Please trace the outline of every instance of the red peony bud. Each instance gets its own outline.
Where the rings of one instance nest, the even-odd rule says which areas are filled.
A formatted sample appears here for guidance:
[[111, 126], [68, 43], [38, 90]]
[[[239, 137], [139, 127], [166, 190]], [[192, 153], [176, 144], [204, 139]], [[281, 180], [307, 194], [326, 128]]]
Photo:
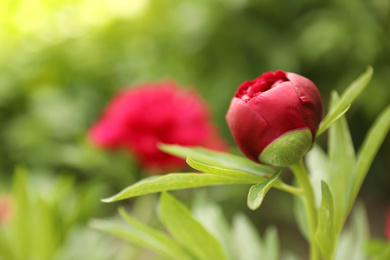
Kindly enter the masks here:
[[292, 165], [304, 156], [311, 147], [322, 116], [322, 101], [318, 90], [313, 82], [303, 76], [279, 70], [275, 72], [267, 72], [252, 81], [246, 81], [240, 86], [231, 102], [226, 118], [228, 125], [237, 144], [243, 153], [253, 161], [271, 165], [283, 167]]
[[203, 146], [218, 150], [226, 150], [226, 143], [217, 133], [215, 125], [211, 122], [208, 109], [206, 104], [195, 91], [188, 91], [181, 89], [174, 81], [167, 81], [140, 85], [135, 88], [123, 90], [117, 94], [106, 108], [102, 117], [89, 131], [89, 139], [96, 145], [108, 149], [125, 149], [131, 152], [143, 167], [155, 170], [165, 170], [181, 168], [186, 165], [185, 161], [162, 152], [158, 148], [158, 143], [177, 144], [191, 146]]

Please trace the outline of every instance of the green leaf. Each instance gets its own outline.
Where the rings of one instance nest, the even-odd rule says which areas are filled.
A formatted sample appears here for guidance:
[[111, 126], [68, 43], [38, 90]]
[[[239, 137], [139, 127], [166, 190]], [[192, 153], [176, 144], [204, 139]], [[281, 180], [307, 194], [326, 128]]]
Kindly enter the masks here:
[[310, 181], [312, 185], [315, 196], [316, 202], [317, 207], [319, 207], [321, 203], [322, 197], [321, 188], [321, 184], [322, 180], [328, 183], [329, 169], [328, 171], [329, 166], [328, 163], [329, 159], [327, 155], [322, 148], [318, 145], [314, 143], [313, 147], [306, 156], [306, 163], [308, 170], [310, 173]]
[[[262, 182], [267, 180], [265, 177], [269, 178], [271, 175], [268, 174], [263, 177], [258, 176], [254, 175], [238, 170], [223, 168], [218, 167], [211, 165], [207, 165], [199, 162], [188, 156], [187, 158], [187, 162], [192, 168], [206, 173], [223, 176], [235, 178], [239, 179], [243, 181], [247, 180], [248, 182], [257, 183]], [[278, 179], [273, 183], [273, 187], [294, 194], [298, 194], [302, 192], [301, 189], [288, 185], [284, 183], [279, 179]]]
[[216, 237], [221, 244], [226, 255], [229, 260], [236, 260], [235, 253], [229, 225], [227, 220], [224, 215], [222, 208], [208, 197], [206, 192], [203, 189], [203, 192], [196, 192], [196, 194], [192, 209], [192, 213], [196, 220], [198, 220], [212, 235]]
[[322, 200], [321, 205], [318, 212], [318, 225], [315, 236], [315, 241], [325, 259], [332, 260], [335, 248], [336, 236], [334, 225], [334, 207], [333, 198], [330, 190], [326, 182], [322, 181], [321, 184], [322, 196]]
[[218, 152], [199, 147], [187, 147], [176, 145], [160, 144], [159, 148], [163, 151], [168, 153], [185, 159], [189, 156], [194, 160], [195, 160], [206, 165], [211, 165], [220, 168], [228, 169], [232, 170], [236, 170], [244, 172], [262, 177], [268, 177], [275, 172], [274, 171], [273, 168], [264, 165], [258, 164], [244, 157], [239, 156], [221, 152]]
[[247, 203], [249, 208], [253, 210], [259, 208], [265, 196], [268, 191], [272, 186], [273, 183], [277, 180], [280, 175], [282, 171], [282, 169], [280, 169], [272, 175], [268, 180], [252, 186], [249, 191], [248, 196]]
[[189, 166], [190, 166], [194, 169], [198, 170], [202, 172], [222, 176], [240, 179], [242, 180], [246, 180], [249, 182], [257, 183], [266, 180], [266, 178], [250, 174], [247, 173], [242, 171], [231, 169], [221, 168], [209, 165], [204, 164], [197, 161], [188, 156], [186, 160]]
[[317, 132], [316, 137], [317, 137], [327, 130], [333, 123], [345, 113], [356, 98], [364, 89], [370, 81], [373, 73], [371, 65], [367, 70], [348, 86], [346, 90], [343, 93], [339, 101], [335, 105], [329, 112], [322, 121]]
[[305, 238], [308, 242], [309, 241], [309, 237], [308, 220], [305, 211], [304, 201], [302, 196], [293, 196], [293, 213], [299, 229], [301, 233]]
[[390, 106], [388, 106], [378, 117], [368, 132], [358, 153], [356, 166], [350, 180], [350, 193], [349, 197], [347, 201], [348, 205], [347, 209], [345, 213], [345, 217], [346, 219], [349, 213], [358, 194], [363, 182], [374, 159], [378, 151], [386, 136], [390, 129]]
[[101, 200], [104, 202], [112, 202], [120, 200], [143, 195], [153, 193], [165, 191], [199, 187], [216, 185], [239, 184], [251, 184], [254, 182], [249, 182], [245, 180], [208, 174], [194, 173], [172, 173], [167, 175], [159, 176], [152, 176], [144, 179], [126, 188], [117, 194], [111, 197]]
[[[383, 240], [378, 238], [374, 239], [368, 239], [370, 240], [366, 243], [365, 250], [367, 257], [371, 259], [380, 259], [381, 254], [382, 255], [386, 255], [386, 251], [388, 250], [389, 252], [387, 253], [390, 253], [390, 241]], [[390, 258], [390, 254], [389, 257], [388, 257], [384, 259], [388, 259]]]
[[122, 218], [132, 227], [139, 232], [149, 237], [148, 239], [148, 243], [155, 243], [155, 245], [160, 244], [162, 249], [163, 247], [167, 254], [167, 256], [172, 257], [179, 259], [194, 259], [183, 250], [179, 245], [168, 236], [164, 233], [158, 230], [152, 228], [146, 225], [134, 218], [127, 214], [124, 208], [120, 206], [119, 211]]
[[[343, 117], [330, 127], [329, 132], [328, 145], [329, 161], [328, 184], [334, 199], [335, 220], [334, 227], [339, 234], [344, 223], [345, 206], [348, 189], [350, 177], [355, 166], [356, 160], [355, 151], [350, 133], [345, 117]], [[336, 92], [332, 92], [331, 99], [331, 105], [332, 109], [339, 101], [339, 98]]]
[[13, 179], [12, 196], [15, 201], [17, 201], [15, 209], [15, 213], [13, 218], [10, 224], [13, 231], [10, 235], [12, 236], [10, 240], [15, 259], [27, 259], [32, 250], [32, 234], [31, 225], [29, 225], [31, 214], [35, 211], [31, 211], [31, 203], [29, 199], [28, 189], [27, 182], [27, 169], [19, 165], [15, 170]]
[[226, 258], [221, 245], [214, 236], [209, 233], [198, 221], [194, 219], [190, 212], [183, 204], [167, 193], [165, 192], [161, 194], [160, 205], [160, 212], [162, 221], [167, 229], [177, 241], [180, 244], [190, 251], [197, 259], [204, 260], [225, 260]]
[[265, 251], [263, 257], [262, 255], [262, 259], [273, 260], [279, 260], [280, 247], [278, 233], [277, 234], [277, 230], [274, 226], [270, 226], [265, 230], [264, 237], [264, 245]]
[[11, 250], [11, 247], [9, 242], [6, 237], [4, 231], [5, 231], [1, 226], [0, 229], [0, 259], [14, 260], [15, 259]]
[[347, 228], [344, 229], [340, 237], [336, 254], [335, 260], [344, 260], [348, 259], [359, 260], [366, 260], [365, 250], [365, 246], [369, 238], [369, 234], [368, 221], [367, 217], [366, 212], [362, 204], [358, 204], [353, 213], [350, 224]]
[[152, 228], [127, 215], [123, 209], [120, 209], [120, 213], [123, 219], [124, 218], [128, 225], [124, 225], [123, 223], [118, 223], [112, 220], [94, 220], [89, 223], [91, 227], [114, 235], [124, 239], [132, 244], [151, 250], [158, 252], [158, 253], [171, 258], [179, 260], [183, 259], [190, 260], [195, 260], [187, 253], [174, 241], [166, 234], [158, 230]]
[[264, 254], [264, 246], [261, 238], [256, 231], [257, 229], [244, 214], [240, 213], [234, 216], [233, 221], [233, 233], [234, 245], [236, 249], [238, 257], [237, 259], [253, 260], [257, 260], [261, 258]]
[[386, 260], [390, 259], [390, 242], [388, 242], [386, 247], [385, 247], [383, 252], [376, 258], [374, 259], [377, 260]]

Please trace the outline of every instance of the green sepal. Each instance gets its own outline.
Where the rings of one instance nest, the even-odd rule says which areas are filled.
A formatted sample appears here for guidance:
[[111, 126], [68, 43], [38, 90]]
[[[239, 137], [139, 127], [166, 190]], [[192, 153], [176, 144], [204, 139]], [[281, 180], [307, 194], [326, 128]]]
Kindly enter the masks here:
[[299, 130], [291, 131], [284, 134], [275, 140], [265, 148], [262, 152], [259, 157], [259, 161], [266, 164], [281, 167], [285, 167], [290, 166], [294, 164], [300, 160], [310, 149], [312, 145], [313, 138], [311, 133], [309, 129], [301, 129]]

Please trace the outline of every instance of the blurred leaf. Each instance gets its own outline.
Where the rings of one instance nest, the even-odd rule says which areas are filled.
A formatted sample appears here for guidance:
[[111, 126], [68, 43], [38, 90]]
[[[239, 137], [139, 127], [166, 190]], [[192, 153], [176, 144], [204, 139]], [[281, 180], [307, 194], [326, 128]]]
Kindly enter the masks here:
[[375, 157], [375, 156], [379, 149], [390, 128], [390, 106], [388, 106], [378, 117], [374, 123], [369, 130], [364, 140], [362, 145], [358, 151], [357, 162], [350, 180], [350, 191], [349, 196], [347, 199], [347, 203], [348, 203], [345, 214], [346, 219], [351, 209], [360, 189], [362, 184]]
[[180, 202], [171, 195], [165, 192], [161, 194], [160, 205], [160, 209], [161, 219], [167, 229], [177, 241], [178, 243], [182, 245], [197, 257], [197, 259], [204, 260], [222, 260], [226, 259], [221, 245], [214, 236], [213, 236], [197, 221], [193, 217], [187, 208]]
[[199, 147], [187, 147], [176, 145], [159, 144], [160, 149], [168, 153], [185, 159], [189, 156], [194, 160], [206, 165], [211, 165], [215, 167], [222, 168], [230, 170], [236, 170], [245, 172], [250, 174], [255, 175], [262, 177], [266, 177], [274, 173], [274, 170], [270, 167], [263, 165], [258, 164], [246, 158], [226, 153], [214, 151]]
[[376, 258], [374, 259], [377, 260], [386, 260], [390, 259], [390, 242], [388, 242], [386, 247], [385, 247], [383, 252]]
[[279, 259], [280, 249], [279, 239], [278, 235], [277, 230], [274, 226], [270, 226], [265, 230], [264, 237], [264, 246], [263, 248], [265, 249], [262, 258], [269, 260], [277, 260]]
[[18, 166], [15, 170], [13, 181], [12, 196], [17, 203], [15, 203], [15, 213], [11, 223], [10, 223], [12, 231], [11, 236], [11, 244], [16, 259], [27, 259], [29, 254], [31, 254], [32, 250], [32, 242], [31, 225], [28, 223], [31, 222], [31, 214], [35, 211], [31, 211], [31, 207], [29, 198], [28, 194], [27, 177], [26, 169], [22, 166]]
[[247, 180], [248, 182], [252, 182], [256, 183], [267, 180], [266, 179], [266, 178], [250, 174], [247, 173], [242, 171], [231, 169], [221, 168], [210, 165], [208, 165], [204, 164], [192, 159], [189, 155], [186, 160], [189, 166], [190, 166], [194, 169], [198, 170], [202, 172], [207, 173], [223, 176], [241, 179], [242, 180]]
[[293, 196], [293, 210], [295, 219], [298, 227], [301, 233], [305, 238], [308, 242], [309, 240], [309, 235], [308, 222], [307, 217], [305, 213], [304, 201], [302, 197], [300, 196]]
[[76, 259], [99, 260], [133, 260], [138, 259], [134, 257], [138, 249], [138, 248], [129, 245], [125, 240], [119, 241], [117, 237], [110, 236], [96, 229], [96, 230], [90, 227], [81, 226], [81, 225], [72, 229], [66, 239], [61, 246], [56, 252], [55, 256], [49, 260], [69, 260]]
[[227, 220], [224, 215], [221, 207], [210, 199], [205, 192], [197, 192], [195, 198], [194, 203], [192, 209], [192, 213], [196, 220], [198, 220], [212, 235], [216, 237], [221, 244], [225, 253], [226, 257], [231, 260], [236, 260], [234, 248], [229, 225]]
[[161, 243], [168, 250], [166, 255], [170, 257], [174, 257], [178, 259], [192, 259], [180, 246], [168, 236], [164, 233], [160, 231], [154, 229], [140, 222], [126, 213], [125, 208], [119, 208], [119, 212], [122, 218], [132, 227], [145, 235], [149, 236], [148, 242], [152, 242]]
[[322, 200], [321, 205], [318, 212], [318, 225], [317, 230], [315, 234], [315, 240], [321, 252], [325, 259], [332, 260], [335, 248], [336, 243], [336, 231], [334, 228], [334, 207], [333, 198], [330, 190], [326, 182], [322, 181], [321, 184], [322, 196]]
[[356, 98], [364, 89], [368, 84], [371, 79], [373, 72], [371, 65], [367, 70], [348, 86], [345, 90], [341, 96], [340, 100], [335, 104], [322, 121], [318, 130], [316, 136], [317, 137], [327, 130], [330, 126], [348, 110], [348, 108], [353, 102]]
[[178, 260], [183, 259], [194, 259], [189, 256], [167, 235], [158, 230], [153, 229], [146, 225], [128, 216], [126, 220], [129, 226], [125, 225], [121, 223], [116, 223], [112, 220], [108, 221], [104, 220], [94, 220], [89, 223], [91, 227], [114, 235], [120, 237], [133, 244], [138, 246], [158, 252], [158, 253]]
[[[329, 132], [328, 145], [329, 161], [328, 184], [332, 195], [334, 199], [334, 227], [337, 233], [339, 233], [344, 223], [344, 215], [346, 204], [345, 206], [349, 182], [353, 169], [355, 165], [356, 157], [351, 135], [345, 117], [343, 117], [330, 127]], [[330, 106], [331, 111], [340, 100], [336, 92], [334, 91], [331, 96]]]
[[233, 221], [233, 231], [234, 245], [236, 249], [238, 257], [237, 260], [257, 260], [261, 258], [264, 254], [264, 246], [260, 236], [256, 231], [257, 229], [243, 213], [239, 213], [234, 216]]
[[272, 175], [268, 180], [252, 186], [249, 191], [248, 196], [247, 203], [249, 208], [253, 210], [259, 208], [265, 196], [268, 191], [272, 186], [273, 183], [277, 180], [280, 175], [282, 171], [282, 169], [280, 169]]
[[[386, 254], [388, 250], [390, 254], [390, 241], [383, 240], [379, 239], [371, 239], [366, 243], [365, 250], [366, 252], [368, 257], [376, 259], [382, 255], [386, 255]], [[389, 258], [384, 258], [386, 259], [390, 258], [388, 257]]]
[[321, 203], [322, 198], [321, 191], [321, 184], [322, 180], [328, 183], [329, 173], [329, 167], [328, 163], [329, 159], [327, 155], [322, 148], [318, 145], [314, 143], [313, 147], [306, 156], [305, 159], [308, 169], [310, 173], [310, 180], [313, 187], [314, 195], [315, 193], [316, 203], [317, 207], [319, 207]]
[[336, 254], [335, 260], [343, 260], [347, 259], [360, 260], [366, 260], [365, 252], [365, 245], [368, 240], [369, 236], [369, 232], [368, 221], [365, 210], [362, 204], [358, 204], [354, 210], [352, 216], [351, 221], [348, 227], [344, 229], [340, 237]]
[[242, 180], [234, 178], [218, 176], [209, 174], [197, 173], [172, 173], [167, 175], [159, 176], [152, 176], [144, 179], [126, 188], [117, 194], [111, 197], [101, 200], [104, 202], [112, 202], [137, 196], [158, 192], [188, 188], [200, 187], [207, 186], [217, 185], [236, 184], [251, 184], [254, 182], [249, 182], [246, 180]]
[[5, 260], [14, 260], [15, 258], [12, 253], [9, 241], [7, 241], [7, 239], [4, 233], [5, 231], [4, 227], [0, 227], [0, 259]]

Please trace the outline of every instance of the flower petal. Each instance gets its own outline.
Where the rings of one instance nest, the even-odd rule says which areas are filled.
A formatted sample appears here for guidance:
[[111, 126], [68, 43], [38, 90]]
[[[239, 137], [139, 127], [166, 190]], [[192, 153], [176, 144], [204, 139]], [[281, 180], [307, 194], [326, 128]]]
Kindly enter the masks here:
[[226, 116], [226, 119], [230, 129], [237, 144], [241, 150], [247, 157], [256, 162], [259, 162], [258, 157], [262, 150], [270, 143], [281, 133], [273, 131], [269, 125], [263, 120], [264, 119], [246, 103], [238, 98], [233, 98], [230, 107]]
[[248, 102], [248, 105], [260, 115], [279, 137], [283, 133], [293, 130], [306, 128], [308, 127], [300, 110], [301, 103], [291, 83], [289, 82], [284, 82], [275, 87], [265, 92]]

